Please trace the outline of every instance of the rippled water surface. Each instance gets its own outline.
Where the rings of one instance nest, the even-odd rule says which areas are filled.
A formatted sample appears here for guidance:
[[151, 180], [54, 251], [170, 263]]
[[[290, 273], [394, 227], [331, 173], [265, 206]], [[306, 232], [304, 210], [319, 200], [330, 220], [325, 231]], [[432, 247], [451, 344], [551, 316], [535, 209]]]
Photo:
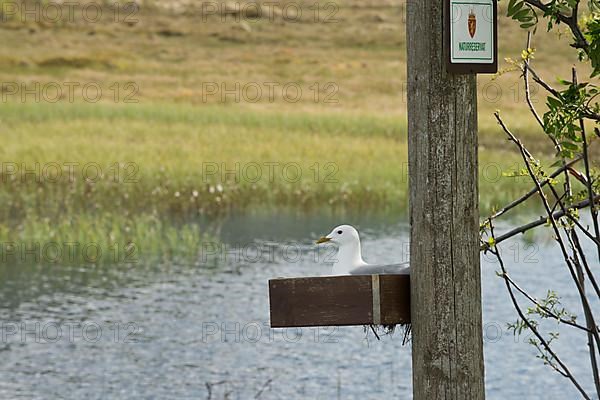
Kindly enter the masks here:
[[[315, 275], [327, 272], [328, 248], [316, 252], [311, 240], [340, 222], [334, 218], [281, 215], [260, 216], [222, 220], [218, 230], [222, 244], [204, 250], [195, 263], [164, 263], [110, 267], [70, 266], [33, 267], [0, 265], [0, 313], [2, 328], [0, 342], [0, 399], [160, 398], [203, 399], [370, 399], [411, 397], [411, 346], [402, 346], [399, 333], [377, 340], [360, 327], [271, 330], [268, 326], [267, 280], [273, 277]], [[502, 280], [495, 275], [498, 266], [485, 256], [482, 261], [487, 399], [557, 399], [578, 397], [571, 385], [537, 359], [526, 337], [514, 338], [505, 325], [516, 318]], [[506, 246], [505, 257], [512, 274], [533, 293], [542, 297], [548, 289], [556, 289], [569, 309], [580, 313], [573, 286], [558, 254], [548, 240], [533, 248], [518, 240]], [[408, 225], [390, 218], [351, 220], [362, 229], [364, 256], [368, 261], [386, 263], [408, 258]], [[581, 376], [587, 388], [591, 387], [584, 339], [561, 327], [557, 347], [573, 371]]]

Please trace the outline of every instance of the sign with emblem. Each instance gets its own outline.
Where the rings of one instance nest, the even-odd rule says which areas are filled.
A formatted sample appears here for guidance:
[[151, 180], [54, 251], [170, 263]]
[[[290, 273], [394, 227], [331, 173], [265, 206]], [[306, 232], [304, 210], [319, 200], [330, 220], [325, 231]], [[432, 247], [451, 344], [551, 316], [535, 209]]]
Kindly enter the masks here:
[[446, 32], [447, 36], [448, 72], [459, 73], [497, 73], [497, 7], [496, 0], [445, 0], [446, 4], [447, 26]]

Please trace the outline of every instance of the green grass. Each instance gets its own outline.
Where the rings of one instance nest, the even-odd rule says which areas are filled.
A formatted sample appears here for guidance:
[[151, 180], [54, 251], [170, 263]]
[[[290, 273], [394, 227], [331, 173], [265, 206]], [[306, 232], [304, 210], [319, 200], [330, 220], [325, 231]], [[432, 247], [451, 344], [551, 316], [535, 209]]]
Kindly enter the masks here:
[[[0, 194], [0, 241], [42, 242], [58, 240], [62, 242], [97, 243], [105, 251], [116, 246], [123, 252], [128, 248], [146, 260], [166, 255], [192, 255], [205, 235], [194, 221], [201, 216], [216, 216], [233, 211], [284, 207], [307, 211], [326, 208], [336, 212], [379, 212], [406, 216], [408, 191], [406, 125], [402, 118], [369, 116], [339, 113], [327, 114], [280, 113], [221, 107], [141, 105], [127, 107], [104, 105], [8, 105], [0, 109], [0, 129], [20, 139], [7, 142], [0, 151], [2, 162]], [[528, 188], [526, 179], [502, 177], [503, 173], [520, 169], [518, 161], [511, 153], [482, 150], [480, 166], [481, 205], [482, 213], [507, 202]], [[91, 163], [100, 168], [104, 175], [96, 177], [97, 167], [89, 169], [88, 180], [84, 179], [84, 167]], [[259, 166], [262, 175], [260, 179], [249, 169], [250, 165]], [[292, 174], [285, 176], [283, 166], [293, 165]], [[206, 168], [209, 164], [221, 171], [209, 174]], [[58, 178], [54, 166], [62, 168], [62, 175]], [[271, 177], [267, 164], [273, 165]], [[22, 174], [27, 169], [34, 173]]]
[[[130, 106], [98, 105], [8, 105], [0, 109], [0, 128], [17, 136], [19, 140], [7, 142], [0, 151], [3, 162], [1, 196], [7, 205], [3, 217], [25, 216], [31, 212], [56, 216], [67, 212], [101, 213], [116, 210], [131, 214], [152, 213], [170, 218], [186, 218], [200, 214], [216, 214], [230, 210], [256, 206], [292, 206], [309, 209], [326, 204], [333, 208], [406, 210], [407, 193], [407, 161], [406, 124], [403, 118], [334, 113], [330, 114], [280, 113], [225, 107], [210, 107], [143, 105]], [[517, 160], [507, 154], [483, 150], [481, 156], [483, 204], [506, 199], [521, 188], [499, 174], [516, 166]], [[90, 181], [84, 181], [84, 166], [94, 162], [105, 174], [96, 178], [96, 167], [87, 170]], [[24, 169], [33, 169], [37, 162], [40, 169], [33, 174], [22, 175]], [[56, 178], [54, 164], [64, 168], [61, 178]], [[74, 180], [68, 173], [67, 165], [73, 165]], [[11, 163], [16, 163], [17, 172], [10, 173]], [[503, 189], [490, 191], [491, 186]]]
[[203, 231], [197, 223], [177, 224], [170, 220], [151, 215], [131, 215], [107, 212], [103, 214], [71, 213], [56, 219], [33, 214], [29, 214], [16, 225], [0, 223], [0, 264], [31, 264], [76, 266], [77, 265], [91, 265], [98, 266], [118, 264], [133, 267], [153, 262], [180, 260], [195, 262], [201, 250], [202, 243], [215, 241], [215, 237]]

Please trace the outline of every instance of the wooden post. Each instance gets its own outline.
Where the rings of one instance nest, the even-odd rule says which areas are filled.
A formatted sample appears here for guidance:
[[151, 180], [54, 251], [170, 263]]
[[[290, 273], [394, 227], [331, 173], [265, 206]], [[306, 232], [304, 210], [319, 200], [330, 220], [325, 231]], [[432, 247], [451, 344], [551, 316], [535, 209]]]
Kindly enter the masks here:
[[477, 119], [476, 75], [472, 74], [450, 74], [446, 72], [447, 53], [444, 47], [446, 31], [444, 13], [446, 0], [408, 0], [407, 15], [408, 79], [408, 127], [411, 241], [411, 317], [413, 328], [413, 396], [415, 400], [452, 399], [457, 400], [484, 399], [484, 378], [478, 226]]

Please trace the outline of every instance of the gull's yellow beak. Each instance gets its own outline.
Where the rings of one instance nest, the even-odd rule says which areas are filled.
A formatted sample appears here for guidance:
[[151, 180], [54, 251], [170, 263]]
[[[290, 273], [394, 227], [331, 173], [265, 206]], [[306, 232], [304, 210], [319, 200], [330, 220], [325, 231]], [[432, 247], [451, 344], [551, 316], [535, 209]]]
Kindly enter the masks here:
[[319, 238], [316, 242], [316, 244], [320, 244], [325, 243], [330, 241], [331, 239], [327, 237], [323, 237]]

